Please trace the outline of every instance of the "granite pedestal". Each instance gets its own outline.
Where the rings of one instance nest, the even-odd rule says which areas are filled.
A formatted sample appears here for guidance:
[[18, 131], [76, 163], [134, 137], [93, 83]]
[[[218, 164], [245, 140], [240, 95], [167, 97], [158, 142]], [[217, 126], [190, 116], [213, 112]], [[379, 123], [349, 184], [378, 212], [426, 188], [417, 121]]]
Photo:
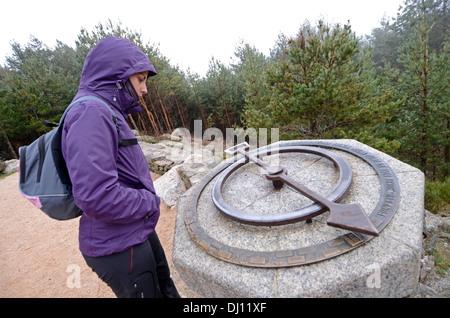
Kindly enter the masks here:
[[[174, 241], [173, 260], [178, 273], [190, 288], [205, 297], [376, 297], [405, 297], [415, 293], [417, 288], [422, 247], [422, 237], [424, 206], [424, 177], [422, 172], [385, 154], [354, 140], [324, 140], [320, 143], [337, 143], [380, 159], [391, 168], [398, 181], [399, 195], [394, 214], [383, 227], [380, 235], [345, 253], [333, 255], [304, 265], [289, 266], [288, 262], [281, 266], [264, 268], [237, 264], [220, 259], [205, 251], [201, 242], [194, 241], [186, 227], [186, 213], [195, 204], [195, 223], [214, 241], [231, 248], [263, 252], [283, 252], [299, 249], [306, 251], [311, 247], [330, 242], [337, 237], [364, 237], [345, 230], [328, 226], [326, 222], [329, 212], [321, 214], [308, 223], [304, 221], [280, 226], [259, 226], [243, 224], [224, 215], [216, 208], [211, 198], [212, 188], [217, 177], [216, 171], [224, 168], [220, 165], [207, 176], [205, 180], [187, 191], [179, 200]], [[286, 186], [279, 190], [274, 189], [257, 165], [249, 163], [236, 170], [226, 182], [222, 190], [223, 198], [236, 208], [255, 213], [281, 213], [312, 204], [310, 200]], [[276, 161], [287, 169], [289, 175], [325, 197], [339, 181], [339, 173], [329, 160], [316, 155], [299, 153], [287, 153], [267, 157], [265, 162]], [[390, 200], [382, 196], [380, 175], [370, 164], [349, 152], [335, 149], [327, 149], [340, 155], [350, 164], [353, 174], [353, 182], [341, 203], [360, 203], [369, 215], [379, 204], [381, 200]], [[192, 202], [192, 193], [199, 193], [198, 202]]]

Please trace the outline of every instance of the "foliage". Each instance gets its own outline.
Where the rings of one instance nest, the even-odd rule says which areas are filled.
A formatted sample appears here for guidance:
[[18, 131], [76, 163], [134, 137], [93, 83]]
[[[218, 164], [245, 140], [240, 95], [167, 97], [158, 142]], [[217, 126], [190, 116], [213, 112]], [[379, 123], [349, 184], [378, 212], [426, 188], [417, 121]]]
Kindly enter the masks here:
[[68, 104], [76, 90], [77, 79], [72, 76], [75, 72], [80, 73], [76, 67], [74, 50], [59, 42], [53, 51], [37, 39], [33, 37], [30, 42], [23, 48], [17, 43], [12, 44], [13, 52], [13, 57], [7, 58], [5, 67], [1, 67], [0, 100], [0, 128], [4, 136], [19, 143], [27, 143], [36, 138], [35, 136], [48, 131], [42, 124], [43, 119], [57, 121], [61, 113]]
[[[58, 41], [54, 49], [48, 47], [36, 38], [32, 37], [30, 42], [23, 47], [16, 43], [12, 43], [13, 55], [6, 59], [6, 65], [1, 67], [0, 78], [0, 141], [2, 157], [17, 157], [18, 147], [29, 143], [48, 130], [43, 124], [43, 119], [57, 122], [65, 109], [77, 92], [82, 69], [85, 58], [90, 49], [101, 39], [110, 36], [125, 37], [140, 47], [149, 57], [160, 75], [149, 81], [149, 93], [144, 102], [145, 112], [130, 118], [130, 125], [147, 133], [157, 134], [167, 131], [171, 131], [174, 125], [187, 121], [189, 116], [186, 111], [186, 106], [190, 93], [184, 74], [176, 68], [171, 66], [168, 60], [160, 54], [159, 49], [155, 46], [143, 43], [141, 34], [122, 27], [120, 23], [114, 25], [110, 20], [106, 25], [98, 24], [91, 33], [82, 28], [74, 49]], [[156, 121], [160, 118], [166, 118], [168, 125], [162, 121]], [[147, 108], [145, 103], [153, 105]]]
[[[393, 136], [401, 145], [398, 151], [398, 156], [403, 160], [420, 168], [430, 180], [439, 179], [443, 180], [448, 176], [449, 166], [449, 79], [448, 36], [446, 32], [447, 1], [407, 0], [393, 24], [383, 24], [384, 33], [380, 33], [380, 29], [374, 29], [373, 36], [374, 51], [378, 52], [376, 62], [380, 65], [378, 69], [382, 75], [395, 72], [397, 78], [392, 78], [391, 86], [396, 90], [396, 96], [404, 98], [404, 102], [400, 104], [394, 121], [392, 121]], [[385, 47], [382, 43], [389, 43], [390, 48]]]
[[432, 213], [436, 213], [443, 210], [445, 207], [450, 208], [450, 177], [445, 181], [427, 181], [425, 185], [425, 208]]
[[241, 111], [242, 104], [240, 91], [240, 87], [235, 84], [235, 74], [231, 68], [227, 67], [222, 63], [212, 58], [209, 65], [209, 69], [204, 80], [200, 82], [201, 86], [200, 95], [201, 93], [204, 110], [208, 115], [208, 127], [216, 127], [223, 130], [233, 127], [233, 124], [238, 124]]
[[240, 88], [244, 101], [244, 107], [241, 120], [246, 128], [251, 127], [256, 129], [261, 128], [266, 128], [270, 120], [270, 116], [266, 104], [268, 89], [266, 82], [266, 72], [269, 62], [265, 56], [254, 47], [247, 43], [241, 43], [236, 50], [235, 55], [238, 59], [238, 63], [233, 66], [237, 75], [237, 81]]
[[280, 128], [283, 138], [357, 138], [383, 149], [395, 150], [397, 144], [389, 142], [384, 136], [377, 136], [378, 127], [390, 119], [392, 110], [398, 105], [393, 99], [392, 89], [380, 87], [371, 63], [370, 49], [360, 50], [360, 43], [348, 25], [331, 27], [320, 21], [315, 29], [308, 24], [304, 25], [297, 38], [289, 40], [281, 57], [277, 62], [271, 64], [267, 71], [264, 86], [266, 93], [259, 95], [255, 102], [246, 104], [247, 124], [258, 127], [262, 124]]
[[425, 7], [428, 27], [430, 28], [429, 39], [428, 39], [430, 50], [434, 51], [438, 51], [443, 48], [444, 43], [443, 38], [448, 37], [447, 30], [448, 0], [406, 0], [399, 10], [396, 18], [385, 18], [380, 22], [381, 26], [372, 30], [372, 34], [369, 38], [374, 51], [373, 56], [376, 67], [383, 67], [384, 61], [388, 61], [394, 68], [401, 68], [398, 57], [405, 41], [408, 37], [416, 31], [414, 30], [420, 10], [418, 10], [418, 5]]
[[82, 67], [87, 53], [102, 38], [113, 35], [129, 39], [147, 53], [159, 74], [148, 81], [148, 93], [142, 101], [143, 112], [129, 117], [130, 126], [147, 134], [160, 135], [181, 126], [193, 130], [193, 120], [202, 119], [204, 129], [215, 127], [224, 130], [229, 127], [260, 128], [279, 128], [282, 138], [353, 138], [390, 154], [421, 169], [429, 180], [447, 181], [450, 164], [449, 126], [448, 17], [448, 0], [406, 0], [395, 18], [385, 19], [364, 39], [355, 37], [350, 25], [329, 25], [320, 20], [315, 26], [306, 21], [300, 26], [298, 34], [292, 38], [281, 33], [267, 57], [248, 42], [237, 43], [234, 62], [227, 65], [212, 58], [204, 78], [188, 70], [184, 72], [170, 62], [159, 50], [158, 45], [143, 42], [142, 34], [110, 21], [98, 25], [91, 31], [81, 28], [74, 49], [60, 42], [51, 49], [34, 37], [24, 46], [12, 43], [13, 54], [0, 69], [0, 156], [6, 158], [16, 157], [19, 146], [29, 143], [47, 130], [41, 123], [45, 118], [56, 122], [77, 91]]

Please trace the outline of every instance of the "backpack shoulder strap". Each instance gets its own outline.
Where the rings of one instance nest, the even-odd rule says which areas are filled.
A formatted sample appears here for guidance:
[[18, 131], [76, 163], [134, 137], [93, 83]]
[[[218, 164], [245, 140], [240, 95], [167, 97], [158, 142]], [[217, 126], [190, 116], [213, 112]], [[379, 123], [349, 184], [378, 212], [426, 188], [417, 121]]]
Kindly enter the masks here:
[[117, 132], [120, 133], [120, 129], [117, 122], [117, 118], [113, 110], [112, 109], [106, 102], [99, 98], [92, 96], [84, 96], [74, 101], [67, 107], [60, 120], [59, 125], [61, 127], [67, 114], [70, 109], [76, 104], [91, 100], [94, 100], [99, 102], [106, 106], [109, 110], [111, 114], [114, 123], [116, 127]]
[[[108, 108], [110, 112], [118, 134], [119, 136], [120, 131], [120, 129], [117, 122], [117, 118], [113, 110], [112, 109], [106, 102], [99, 98], [92, 96], [85, 96], [76, 100], [69, 105], [63, 114], [60, 120], [59, 126], [62, 126], [63, 123], [66, 115], [71, 108], [75, 105], [82, 102], [90, 100], [94, 100], [99, 102], [103, 104]], [[137, 139], [136, 138], [132, 139], [122, 139], [119, 137], [119, 146], [128, 146], [137, 145], [138, 143]]]

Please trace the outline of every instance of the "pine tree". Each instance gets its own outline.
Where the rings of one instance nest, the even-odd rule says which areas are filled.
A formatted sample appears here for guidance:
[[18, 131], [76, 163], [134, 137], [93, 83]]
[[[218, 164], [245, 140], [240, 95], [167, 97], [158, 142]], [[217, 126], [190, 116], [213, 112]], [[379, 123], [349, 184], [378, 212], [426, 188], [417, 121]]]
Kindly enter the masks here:
[[430, 45], [430, 35], [436, 25], [436, 21], [433, 17], [432, 11], [433, 7], [429, 1], [420, 0], [410, 1], [407, 12], [410, 17], [413, 32], [404, 46], [400, 59], [401, 64], [404, 70], [401, 74], [400, 81], [401, 90], [407, 95], [407, 100], [402, 109], [403, 122], [406, 132], [401, 140], [404, 152], [412, 163], [417, 165], [425, 174], [431, 180], [448, 176], [449, 163], [448, 159], [449, 143], [449, 127], [450, 103], [448, 99], [450, 83], [449, 70], [449, 55], [447, 43], [443, 42], [439, 49], [432, 49]]
[[234, 65], [237, 79], [237, 85], [241, 87], [241, 91], [245, 104], [242, 116], [242, 121], [245, 126], [257, 129], [260, 128], [267, 128], [269, 121], [267, 106], [267, 88], [265, 79], [266, 75], [266, 70], [268, 66], [268, 61], [266, 57], [254, 47], [249, 44], [242, 42], [237, 48], [235, 55], [238, 59], [238, 63]]
[[271, 123], [271, 127], [279, 127], [283, 138], [363, 138], [371, 143], [380, 142], [375, 135], [369, 134], [369, 129], [389, 118], [389, 113], [396, 104], [392, 100], [392, 93], [388, 91], [381, 91], [376, 85], [375, 75], [371, 62], [370, 50], [361, 50], [360, 42], [351, 30], [350, 25], [341, 25], [330, 26], [319, 20], [317, 28], [312, 28], [308, 25], [301, 30], [297, 38], [291, 40], [284, 58], [268, 71], [268, 86], [271, 92], [269, 105]]

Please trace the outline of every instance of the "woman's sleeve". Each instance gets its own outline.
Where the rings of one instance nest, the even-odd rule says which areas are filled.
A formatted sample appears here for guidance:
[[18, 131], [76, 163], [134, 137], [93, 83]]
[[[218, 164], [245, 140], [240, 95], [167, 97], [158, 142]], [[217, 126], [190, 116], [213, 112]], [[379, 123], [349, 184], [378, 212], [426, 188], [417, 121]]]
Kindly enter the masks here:
[[90, 101], [79, 105], [68, 113], [64, 127], [63, 138], [66, 162], [71, 180], [73, 193], [76, 204], [88, 217], [110, 223], [129, 223], [148, 218], [159, 211], [160, 198], [146, 189], [136, 189], [122, 186], [119, 182], [117, 166], [118, 146], [118, 134], [109, 110], [103, 105]]

